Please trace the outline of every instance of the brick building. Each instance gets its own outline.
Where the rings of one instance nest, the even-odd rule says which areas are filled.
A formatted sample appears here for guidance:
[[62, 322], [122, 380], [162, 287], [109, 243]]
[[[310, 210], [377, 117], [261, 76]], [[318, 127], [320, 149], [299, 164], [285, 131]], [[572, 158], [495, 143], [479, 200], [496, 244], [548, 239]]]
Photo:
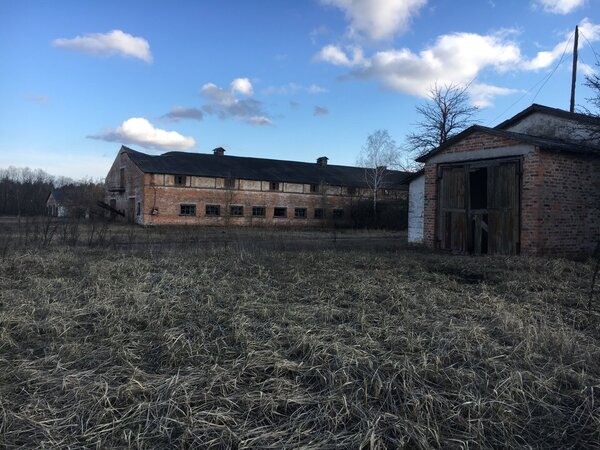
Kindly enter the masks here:
[[[366, 173], [364, 168], [330, 165], [326, 157], [318, 158], [317, 163], [309, 163], [244, 157], [226, 156], [223, 148], [217, 148], [210, 154], [171, 152], [160, 155], [149, 155], [122, 146], [106, 178], [106, 203], [115, 210], [122, 211], [130, 221], [145, 225], [176, 224], [220, 225], [269, 225], [308, 226], [349, 225], [352, 206], [371, 195], [366, 182]], [[403, 181], [408, 173], [390, 170], [380, 191], [381, 199], [406, 199], [407, 186]]]
[[600, 144], [598, 140], [600, 125], [598, 118], [534, 104], [510, 119], [493, 128], [472, 126], [417, 160], [425, 164], [424, 177], [423, 242], [428, 246], [463, 253], [515, 254], [519, 253], [534, 254], [577, 255], [591, 252], [600, 238]]

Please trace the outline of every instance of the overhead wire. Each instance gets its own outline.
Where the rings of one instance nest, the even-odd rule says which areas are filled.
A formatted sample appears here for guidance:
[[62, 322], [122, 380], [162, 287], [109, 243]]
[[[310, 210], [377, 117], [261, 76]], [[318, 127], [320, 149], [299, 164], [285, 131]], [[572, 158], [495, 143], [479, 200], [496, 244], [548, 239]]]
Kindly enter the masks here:
[[538, 95], [545, 85], [554, 74], [558, 68], [562, 63], [565, 55], [570, 43], [574, 36], [574, 31], [570, 36], [565, 45], [565, 47], [559, 60], [551, 72], [546, 75], [529, 88], [526, 92], [488, 123], [494, 123], [508, 111], [511, 109], [524, 98], [530, 94], [532, 90], [542, 83], [532, 100], [532, 104]]

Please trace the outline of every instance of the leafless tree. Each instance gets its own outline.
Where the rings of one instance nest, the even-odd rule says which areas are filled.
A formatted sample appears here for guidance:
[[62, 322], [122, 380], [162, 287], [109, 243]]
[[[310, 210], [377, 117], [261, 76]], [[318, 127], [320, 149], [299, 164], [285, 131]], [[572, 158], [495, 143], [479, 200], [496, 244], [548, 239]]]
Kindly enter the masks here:
[[365, 168], [365, 181], [372, 193], [373, 203], [373, 211], [375, 218], [377, 214], [378, 191], [385, 188], [388, 177], [390, 173], [389, 168], [397, 167], [400, 157], [399, 149], [387, 130], [381, 129], [375, 131], [367, 137], [367, 139], [357, 160], [357, 166]]
[[[597, 124], [600, 123], [600, 76], [597, 71], [585, 76], [585, 84], [591, 91], [592, 96], [587, 98], [586, 99], [591, 108], [583, 107], [581, 112], [596, 118], [599, 122], [591, 122], [584, 126], [583, 134], [579, 133], [581, 135], [585, 136], [585, 143], [591, 145], [600, 146], [600, 125]], [[600, 69], [600, 62], [595, 65]]]
[[429, 90], [428, 101], [415, 107], [420, 119], [415, 125], [416, 130], [406, 137], [408, 150], [414, 155], [420, 156], [439, 146], [451, 137], [475, 123], [474, 116], [479, 108], [470, 104], [467, 92], [468, 85], [464, 87], [453, 84], [440, 86], [436, 84]]

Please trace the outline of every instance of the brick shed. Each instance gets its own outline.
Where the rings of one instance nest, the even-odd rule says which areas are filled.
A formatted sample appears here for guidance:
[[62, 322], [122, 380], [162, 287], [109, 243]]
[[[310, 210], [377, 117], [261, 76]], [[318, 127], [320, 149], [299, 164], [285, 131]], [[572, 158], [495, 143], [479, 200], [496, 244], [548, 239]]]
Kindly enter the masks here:
[[[145, 225], [177, 224], [214, 225], [252, 225], [325, 226], [350, 224], [352, 206], [371, 196], [366, 180], [366, 169], [328, 164], [328, 158], [322, 157], [313, 163], [231, 156], [226, 156], [223, 148], [215, 148], [212, 154], [181, 152], [170, 152], [159, 155], [150, 155], [122, 146], [106, 178], [106, 202], [113, 212], [122, 212], [130, 221]], [[409, 173], [389, 170], [378, 196], [383, 201], [406, 200], [408, 187], [404, 180]]]
[[600, 127], [600, 122], [597, 118], [535, 104], [494, 128], [472, 126], [416, 160], [425, 164], [423, 227], [423, 240], [426, 246], [462, 253], [487, 254], [581, 255], [591, 252], [600, 238], [600, 148], [597, 131]]

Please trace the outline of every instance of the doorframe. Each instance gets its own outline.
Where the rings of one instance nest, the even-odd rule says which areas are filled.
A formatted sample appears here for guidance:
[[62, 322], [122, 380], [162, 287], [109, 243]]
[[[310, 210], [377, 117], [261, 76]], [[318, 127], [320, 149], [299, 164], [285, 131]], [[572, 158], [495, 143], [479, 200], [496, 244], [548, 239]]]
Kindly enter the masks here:
[[466, 224], [467, 240], [467, 245], [466, 253], [471, 254], [470, 248], [471, 224], [469, 219], [470, 213], [470, 190], [469, 169], [480, 167], [490, 167], [496, 164], [515, 162], [517, 169], [517, 181], [518, 187], [517, 198], [518, 218], [516, 250], [516, 254], [520, 254], [521, 248], [522, 222], [523, 160], [523, 156], [509, 156], [505, 157], [456, 161], [445, 163], [438, 163], [436, 170], [436, 216], [435, 231], [434, 235], [437, 248], [446, 251], [453, 251], [443, 247], [444, 241], [444, 226], [442, 207], [442, 198], [441, 191], [443, 170], [446, 168], [453, 168], [462, 167], [464, 170], [464, 211]]

